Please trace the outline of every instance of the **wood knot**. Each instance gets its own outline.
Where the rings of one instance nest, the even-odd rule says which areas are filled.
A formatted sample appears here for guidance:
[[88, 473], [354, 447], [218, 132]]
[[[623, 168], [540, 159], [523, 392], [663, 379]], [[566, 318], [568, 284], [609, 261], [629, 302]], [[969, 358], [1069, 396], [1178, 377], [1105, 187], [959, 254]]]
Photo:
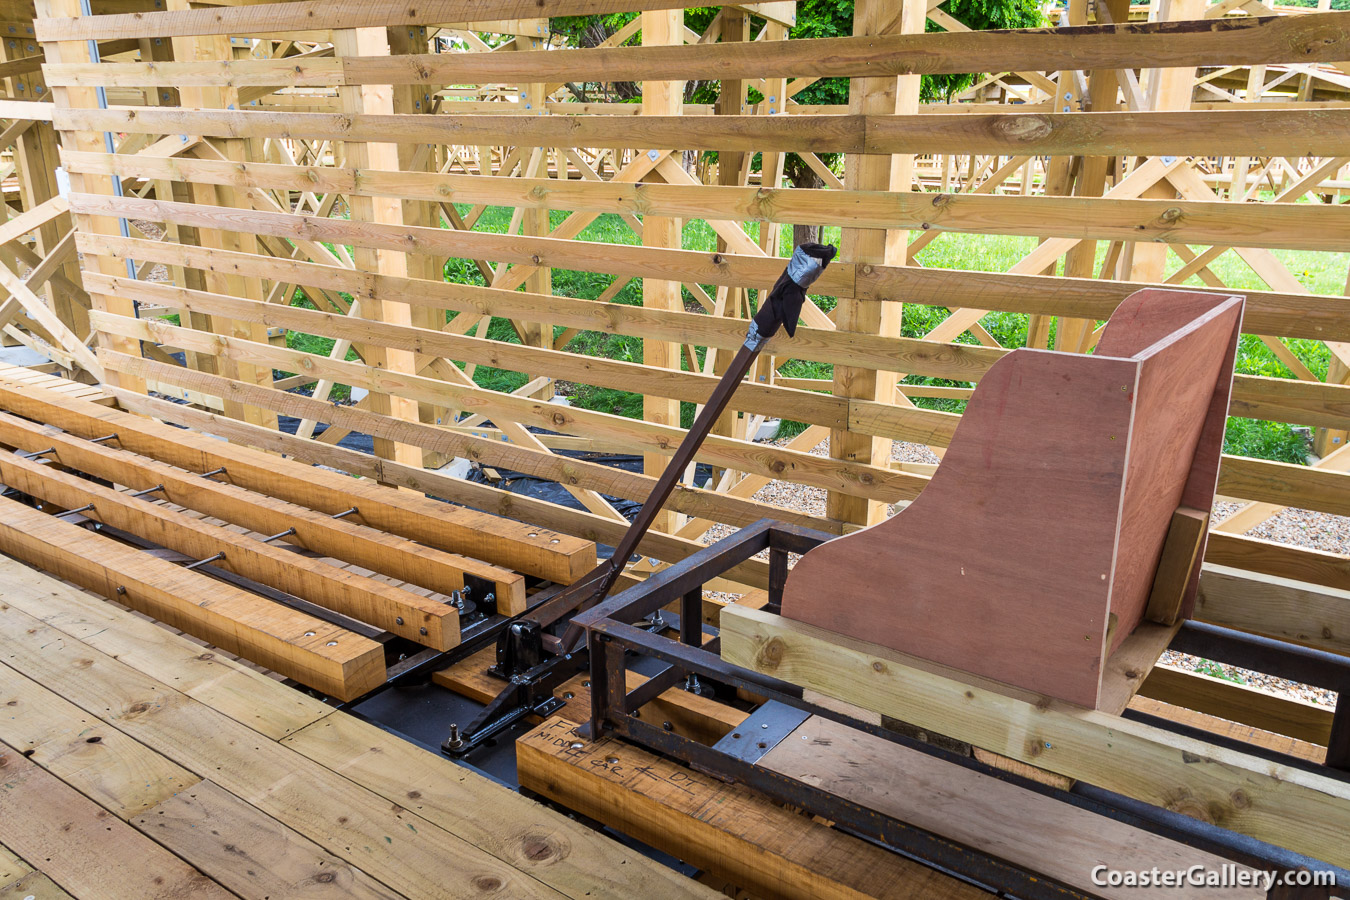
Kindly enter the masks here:
[[548, 836], [540, 834], [526, 834], [522, 841], [522, 851], [525, 857], [533, 861], [540, 862], [561, 855], [558, 848]]
[[474, 886], [485, 893], [492, 893], [500, 890], [503, 885], [503, 881], [498, 877], [485, 875], [476, 877], [473, 881]]
[[315, 876], [314, 881], [321, 884], [328, 884], [333, 883], [336, 879], [335, 873], [331, 872], [322, 872]]
[[755, 668], [772, 670], [778, 668], [782, 662], [786, 652], [786, 648], [781, 638], [773, 637], [763, 644], [757, 652], [755, 660]]

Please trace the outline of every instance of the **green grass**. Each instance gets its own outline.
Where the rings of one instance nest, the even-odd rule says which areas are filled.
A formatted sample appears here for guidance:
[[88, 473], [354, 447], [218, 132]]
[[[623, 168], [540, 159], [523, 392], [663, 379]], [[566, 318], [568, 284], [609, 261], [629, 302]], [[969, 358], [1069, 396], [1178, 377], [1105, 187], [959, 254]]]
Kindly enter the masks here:
[[[917, 261], [928, 268], [1005, 272], [1037, 244], [1034, 237], [942, 234], [919, 254]], [[1306, 462], [1307, 442], [1291, 425], [1235, 418], [1230, 419], [1225, 452], [1297, 463]], [[1315, 294], [1338, 294], [1343, 288], [1348, 254], [1276, 250], [1275, 255]], [[638, 393], [586, 385], [565, 385], [563, 390], [577, 407], [632, 417], [641, 417], [642, 399]], [[584, 331], [568, 343], [569, 352], [627, 361], [642, 361], [642, 342], [639, 338]], [[1236, 365], [1238, 373], [1292, 378], [1292, 374], [1256, 336], [1243, 335]], [[611, 277], [602, 274], [554, 270], [554, 294], [594, 300], [608, 288]], [[637, 245], [641, 242], [617, 214], [598, 216], [579, 236], [581, 240], [620, 245]], [[1006, 348], [1025, 345], [1028, 316], [993, 311], [980, 322]], [[1266, 287], [1236, 254], [1228, 253], [1211, 264], [1212, 271], [1234, 290], [1262, 290]], [[920, 338], [950, 314], [945, 309], [908, 303], [903, 313], [902, 334]], [[492, 390], [511, 391], [526, 383], [526, 374], [479, 365], [474, 374], [475, 383]], [[1324, 378], [1330, 356], [1324, 345], [1314, 341], [1290, 340], [1285, 343], [1318, 376]], [[683, 248], [704, 251], [716, 249], [716, 235], [704, 221], [687, 221], [683, 231]], [[832, 378], [832, 365], [792, 359], [780, 369], [783, 376], [825, 379]], [[446, 280], [480, 285], [486, 283], [474, 263], [467, 259], [450, 259], [445, 266]], [[495, 206], [486, 210], [475, 227], [479, 231], [505, 233], [510, 222], [511, 208]], [[287, 341], [291, 348], [325, 355], [331, 351], [333, 340], [291, 332]], [[486, 335], [493, 339], [518, 343], [519, 339], [509, 321], [494, 318]], [[641, 306], [641, 279], [633, 279], [612, 302]], [[961, 412], [965, 401], [919, 398], [914, 402], [924, 408]], [[970, 386], [962, 383], [910, 375], [904, 383], [919, 385]], [[781, 229], [779, 254], [790, 253], [791, 228]], [[821, 240], [839, 242], [840, 228], [824, 228]], [[834, 297], [816, 296], [817, 303], [827, 311], [834, 307]], [[335, 401], [349, 397], [349, 388], [339, 385], [332, 391]], [[784, 421], [785, 434], [795, 434], [807, 426]], [[687, 403], [681, 406], [686, 427], [692, 419], [693, 406]], [[555, 226], [568, 217], [565, 211], [553, 211], [550, 218]], [[1182, 262], [1169, 253], [1168, 275], [1177, 270]], [[687, 309], [700, 308], [687, 289], [683, 293]], [[1106, 250], [1106, 242], [1098, 243], [1098, 269]], [[977, 343], [968, 332], [957, 341]], [[757, 238], [758, 224], [751, 224], [748, 233]], [[702, 285], [709, 295], [716, 293], [714, 285]], [[1204, 286], [1198, 276], [1185, 283]], [[298, 303], [312, 305], [301, 296]]]

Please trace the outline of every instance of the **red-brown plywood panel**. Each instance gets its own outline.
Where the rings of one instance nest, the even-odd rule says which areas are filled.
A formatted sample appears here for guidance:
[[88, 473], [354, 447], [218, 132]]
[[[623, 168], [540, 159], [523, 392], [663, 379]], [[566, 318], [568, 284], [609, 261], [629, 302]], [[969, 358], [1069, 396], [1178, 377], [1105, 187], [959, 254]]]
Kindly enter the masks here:
[[[1019, 349], [993, 366], [973, 395], [941, 467], [915, 502], [888, 521], [819, 546], [801, 558], [784, 587], [783, 615], [1088, 707], [1097, 704], [1110, 612], [1118, 612], [1117, 637], [1128, 636], [1141, 617], [1171, 513], [1181, 503], [1215, 488], [1207, 442], [1220, 443], [1241, 301], [1187, 292], [1144, 291], [1127, 300], [1106, 330], [1094, 356]], [[1120, 610], [1112, 606], [1113, 591], [1120, 591]]]
[[[1135, 629], [1144, 613], [1171, 518], [1185, 498], [1214, 394], [1222, 389], [1226, 407], [1227, 385], [1231, 383], [1231, 353], [1240, 319], [1241, 301], [1187, 292], [1154, 290], [1137, 292], [1127, 302], [1124, 316], [1113, 316], [1096, 351], [1115, 356], [1142, 345], [1135, 353], [1142, 364], [1136, 400], [1111, 606], [1118, 623], [1108, 654]], [[1162, 310], [1185, 323], [1159, 340], [1147, 325], [1149, 310]], [[1199, 496], [1201, 510], [1211, 507], [1217, 469], [1208, 474], [1208, 496]], [[1198, 579], [1198, 566], [1192, 577], [1191, 588]]]

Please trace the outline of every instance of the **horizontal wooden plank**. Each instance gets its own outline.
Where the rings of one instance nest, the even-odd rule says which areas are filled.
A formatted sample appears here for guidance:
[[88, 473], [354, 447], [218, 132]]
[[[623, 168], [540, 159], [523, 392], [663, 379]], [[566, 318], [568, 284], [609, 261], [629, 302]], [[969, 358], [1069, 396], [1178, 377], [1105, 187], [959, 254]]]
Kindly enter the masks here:
[[[276, 212], [267, 212], [175, 202], [86, 194], [71, 194], [72, 210], [92, 215], [125, 216], [306, 241], [334, 241], [366, 247], [465, 258], [480, 258], [527, 266], [539, 266], [745, 287], [770, 287], [782, 272], [785, 261], [770, 257], [735, 257], [731, 254], [626, 246], [542, 237], [525, 237], [412, 226], [398, 227]], [[846, 266], [837, 273], [832, 265], [814, 285], [819, 293], [852, 293], [852, 270]]]
[[[438, 496], [503, 516], [521, 516], [559, 533], [575, 535], [591, 541], [615, 545], [627, 530], [627, 523], [531, 497], [378, 458], [374, 455], [296, 436], [118, 388], [111, 389], [126, 408], [230, 439], [236, 443], [291, 455], [296, 459]], [[638, 551], [651, 558], [673, 563], [705, 548], [702, 543], [652, 530], [639, 542]], [[677, 484], [669, 506], [687, 514], [717, 520], [718, 511], [701, 505], [706, 495]], [[728, 578], [762, 590], [768, 586], [768, 563], [752, 559], [736, 565], [723, 574]]]
[[1208, 537], [1205, 560], [1216, 565], [1245, 570], [1338, 589], [1350, 591], [1350, 556], [1311, 549], [1213, 530]]
[[108, 900], [230, 900], [233, 896], [184, 862], [26, 758], [17, 751], [0, 744], [0, 841], [24, 857], [40, 861], [43, 872], [77, 897], [104, 897]]
[[[420, 307], [527, 320], [546, 305], [552, 322], [586, 331], [660, 339], [733, 350], [744, 344], [745, 321], [682, 311], [663, 310], [440, 281], [391, 277], [333, 266], [162, 242], [80, 233], [77, 240], [83, 252], [201, 269], [281, 278], [290, 282]], [[803, 327], [790, 339], [782, 332], [769, 341], [764, 352], [782, 358], [899, 367], [907, 371], [958, 380], [975, 380], [1005, 352], [1000, 349]], [[684, 281], [754, 287], [771, 285], [786, 264], [780, 259], [606, 246], [613, 253], [637, 252], [619, 262], [605, 261], [583, 242], [565, 241], [546, 245], [564, 255], [555, 267], [609, 272], [631, 263], [643, 274]], [[530, 261], [528, 248], [548, 239], [508, 237], [505, 243], [471, 250], [482, 257], [510, 262]], [[87, 272], [91, 283], [126, 288], [128, 283], [119, 277]], [[134, 290], [159, 292], [159, 296], [191, 297], [177, 288], [139, 285]], [[673, 270], [665, 265], [675, 253], [686, 265]], [[817, 283], [831, 277], [833, 264]], [[730, 269], [730, 274], [714, 272], [714, 268]]]
[[[197, 10], [123, 13], [73, 18], [40, 18], [35, 24], [37, 39], [42, 42], [133, 37], [167, 37], [223, 34], [239, 35], [322, 29], [476, 22], [482, 20], [538, 19], [539, 7], [531, 0], [436, 0], [411, 6], [401, 0], [304, 0], [284, 4], [266, 3]], [[643, 10], [680, 9], [679, 0], [553, 0], [551, 15], [596, 15]]]
[[1350, 476], [1332, 470], [1224, 454], [1220, 467], [1217, 494], [1329, 513], [1343, 516], [1350, 515]]
[[[858, 298], [921, 304], [1105, 320], [1128, 295], [1142, 288], [1175, 286], [1081, 278], [960, 271], [941, 268], [874, 266], [857, 274], [854, 284]], [[1245, 290], [1244, 332], [1323, 340], [1350, 341], [1350, 318], [1343, 315], [1347, 297]], [[1219, 289], [1214, 292], [1232, 296], [1233, 290]], [[1188, 286], [1186, 290], [1213, 290]]]
[[[469, 436], [348, 407], [336, 407], [313, 399], [150, 360], [100, 350], [100, 357], [118, 371], [222, 397], [383, 437], [404, 436], [398, 441], [510, 468], [627, 499], [646, 500], [652, 479], [596, 463], [557, 457], [547, 452], [499, 442], [478, 442], [484, 449], [471, 458], [466, 455], [473, 440]], [[604, 437], [632, 451], [672, 455], [683, 439], [684, 430], [612, 415], [542, 403], [509, 395], [333, 360], [312, 364], [349, 384], [487, 415], [504, 414], [522, 423], [570, 433]], [[915, 497], [927, 481], [922, 477], [874, 466], [837, 462], [798, 451], [778, 450], [731, 438], [709, 438], [695, 457], [711, 464], [891, 502]], [[294, 352], [216, 335], [215, 344], [229, 355], [263, 360]], [[739, 508], [758, 517], [778, 508], [730, 497], [717, 497], [727, 510]], [[293, 362], [292, 355], [275, 357]]]
[[0, 663], [0, 677], [3, 681], [4, 715], [0, 717], [0, 740], [119, 818], [126, 821], [197, 783], [202, 779], [100, 720], [89, 715], [54, 692]]
[[1338, 205], [1279, 203], [1234, 204], [1218, 201], [1104, 198], [756, 188], [732, 186], [645, 184], [387, 171], [186, 158], [148, 157], [67, 151], [62, 156], [71, 172], [270, 189], [464, 203], [711, 219], [837, 225], [844, 209], [851, 227], [900, 228], [990, 234], [1034, 234], [1043, 237], [1219, 244], [1253, 247], [1336, 251], [1350, 248], [1350, 211]]
[[222, 654], [204, 651], [200, 645], [142, 617], [136, 616], [31, 567], [5, 557], [0, 557], [0, 577], [5, 585], [3, 603], [32, 616], [73, 641], [82, 642], [157, 680], [174, 684], [177, 689], [269, 738], [277, 739], [329, 714], [333, 708]]
[[578, 538], [410, 494], [387, 489], [241, 447], [89, 403], [65, 398], [43, 388], [22, 387], [6, 380], [0, 372], [0, 409], [56, 426], [90, 440], [116, 431], [121, 448], [199, 473], [225, 466], [230, 481], [240, 487], [331, 515], [358, 506], [363, 524], [436, 547], [495, 563], [561, 583], [569, 583], [595, 565], [594, 545]]
[[138, 498], [13, 454], [0, 454], [0, 481], [57, 508], [73, 509], [93, 505], [83, 515], [199, 560], [223, 553], [213, 565], [438, 650], [447, 650], [460, 644], [458, 609], [411, 592], [287, 550], [220, 526], [208, 524], [149, 499]]
[[200, 110], [116, 107], [108, 109], [56, 109], [53, 123], [59, 131], [105, 131], [152, 134], [191, 134], [212, 137], [418, 142], [561, 147], [594, 147], [835, 152], [868, 154], [963, 153], [1042, 155], [1238, 155], [1337, 156], [1350, 140], [1350, 109], [1243, 110], [1011, 114], [722, 116], [705, 117], [661, 116], [439, 116]]
[[0, 118], [11, 119], [41, 121], [51, 122], [56, 103], [6, 99], [0, 99]]
[[295, 528], [290, 543], [445, 595], [463, 587], [465, 573], [491, 581], [504, 608], [523, 611], [526, 602], [524, 576], [361, 525], [358, 512], [341, 520], [227, 483], [201, 477], [169, 465], [104, 444], [94, 444], [0, 412], [0, 443], [33, 453], [54, 446], [56, 458], [69, 467], [139, 491], [159, 485], [164, 489], [154, 496], [262, 534], [276, 534]]
[[[358, 347], [369, 344], [412, 351], [429, 360], [439, 357], [524, 373], [547, 372], [553, 378], [705, 404], [719, 381], [716, 377], [693, 372], [655, 371], [639, 364], [360, 319], [319, 311], [240, 299], [148, 282], [140, 282], [89, 273], [86, 281], [119, 296], [142, 300], [159, 299], [169, 306], [353, 342]], [[959, 418], [954, 414], [830, 396], [773, 385], [745, 382], [737, 389], [735, 408], [843, 430], [856, 421], [862, 431], [884, 437], [930, 444], [948, 444]], [[201, 342], [216, 339], [159, 321], [115, 316], [97, 312], [92, 313], [96, 329], [215, 355], [225, 348], [201, 346]], [[323, 378], [323, 359], [293, 358], [277, 367]], [[718, 317], [677, 312], [723, 326], [729, 337], [745, 327]]]
[[352, 865], [210, 781], [204, 781], [170, 798], [132, 821], [135, 827], [241, 897], [278, 897], [301, 896], [315, 900], [398, 900], [401, 896]]
[[1350, 848], [1334, 836], [1350, 826], [1350, 788], [1340, 781], [1260, 759], [1122, 718], [1053, 701], [869, 644], [759, 611], [730, 606], [722, 610], [722, 656], [726, 660], [1021, 761], [1210, 822], [1340, 865], [1350, 862]]
[[805, 40], [708, 43], [675, 46], [558, 50], [543, 54], [444, 53], [388, 57], [55, 65], [46, 67], [47, 82], [54, 86], [212, 86], [225, 82], [235, 87], [260, 86], [309, 87], [368, 84], [454, 85], [569, 81], [582, 71], [592, 81], [713, 80], [789, 77], [872, 77], [966, 72], [974, 58], [989, 72], [1136, 68], [1142, 65], [1191, 66], [1337, 62], [1344, 53], [1339, 46], [1350, 39], [1350, 25], [1332, 12], [1293, 17], [1280, 16], [1137, 23], [1037, 29], [899, 34]]
[[385, 675], [383, 646], [338, 627], [124, 545], [8, 499], [0, 498], [0, 547], [24, 561], [129, 606], [231, 652], [341, 699], [352, 699], [382, 683]]
[[1248, 685], [1227, 681], [1168, 665], [1157, 665], [1139, 689], [1140, 695], [1171, 704], [1325, 746], [1329, 738], [1334, 709], [1281, 695]]
[[[859, 274], [848, 260], [835, 261], [816, 284], [817, 293], [876, 300], [1106, 320], [1125, 297], [1141, 288], [1166, 286], [1093, 279], [987, 273], [939, 268], [868, 266]], [[516, 318], [526, 304], [543, 302], [529, 294], [468, 285], [390, 277], [317, 264], [172, 243], [81, 232], [76, 241], [82, 252], [212, 270], [219, 268], [382, 298], [411, 303]], [[1247, 290], [1244, 326], [1250, 333], [1350, 342], [1350, 318], [1342, 314], [1348, 298]], [[784, 265], [779, 259], [613, 246], [615, 252], [639, 251], [634, 258], [625, 255], [623, 271], [684, 281], [739, 286], [771, 285]], [[835, 351], [827, 345], [830, 333], [802, 327], [790, 341], [782, 334], [771, 340], [766, 353], [827, 362], [849, 361], [849, 354], [898, 354], [906, 371], [920, 372], [942, 362], [880, 336], [845, 333], [850, 344]], [[649, 336], [638, 327], [693, 327], [697, 315], [608, 305], [600, 307], [570, 298], [550, 297], [550, 315], [569, 315], [565, 324], [584, 329]], [[970, 358], [953, 357], [947, 377], [960, 380], [983, 369], [974, 363], [987, 348], [940, 345], [947, 354], [972, 353]], [[691, 338], [700, 345], [735, 347], [740, 344], [739, 326], [721, 322], [724, 328], [706, 327], [728, 344], [701, 330]], [[507, 262], [531, 261], [526, 247], [522, 246]], [[650, 337], [678, 336], [678, 330], [651, 331]], [[590, 271], [619, 271], [618, 267], [604, 269], [589, 261]]]
[[1203, 568], [1194, 616], [1199, 620], [1243, 631], [1253, 632], [1342, 654], [1350, 654], [1350, 591], [1320, 586], [1277, 576], [1264, 575], [1206, 563]]

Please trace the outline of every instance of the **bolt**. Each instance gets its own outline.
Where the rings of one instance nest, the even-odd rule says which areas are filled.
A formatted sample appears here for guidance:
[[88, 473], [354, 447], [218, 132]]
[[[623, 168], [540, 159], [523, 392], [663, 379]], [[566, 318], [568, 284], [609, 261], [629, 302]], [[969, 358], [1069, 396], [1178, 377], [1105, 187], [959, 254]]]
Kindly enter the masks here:
[[404, 619], [401, 617], [396, 617], [396, 624], [400, 626], [404, 625]]
[[419, 630], [419, 634], [422, 636], [428, 635], [428, 629], [422, 626]]
[[663, 729], [667, 731], [673, 731], [673, 724], [669, 721], [664, 721], [662, 724]]

